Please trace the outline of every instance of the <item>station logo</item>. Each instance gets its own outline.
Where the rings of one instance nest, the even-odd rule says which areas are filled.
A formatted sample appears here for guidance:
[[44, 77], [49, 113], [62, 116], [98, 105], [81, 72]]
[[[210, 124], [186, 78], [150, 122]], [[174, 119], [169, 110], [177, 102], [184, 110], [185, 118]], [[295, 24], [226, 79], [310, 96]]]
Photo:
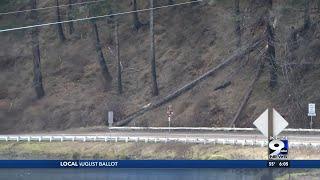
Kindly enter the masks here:
[[271, 137], [269, 140], [268, 149], [269, 147], [269, 159], [287, 159], [288, 157], [288, 141], [287, 137], [284, 137], [280, 139], [275, 138]]

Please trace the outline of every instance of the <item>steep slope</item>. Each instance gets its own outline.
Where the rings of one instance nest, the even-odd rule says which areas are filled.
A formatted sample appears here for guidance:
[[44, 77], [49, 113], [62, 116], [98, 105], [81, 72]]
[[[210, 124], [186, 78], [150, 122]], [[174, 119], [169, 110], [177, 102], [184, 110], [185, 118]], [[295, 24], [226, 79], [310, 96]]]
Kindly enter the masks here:
[[[107, 111], [113, 110], [117, 121], [146, 105], [165, 96], [214, 67], [235, 51], [233, 4], [228, 2], [215, 1], [211, 3], [203, 3], [199, 5], [188, 5], [157, 10], [155, 17], [156, 49], [156, 57], [160, 96], [151, 97], [151, 80], [149, 60], [149, 35], [148, 26], [144, 26], [137, 32], [132, 29], [131, 15], [120, 16], [120, 43], [123, 68], [123, 96], [116, 93], [116, 78], [117, 64], [114, 55], [114, 47], [113, 26], [105, 19], [98, 20], [98, 25], [108, 66], [114, 78], [112, 91], [105, 91], [103, 86], [89, 22], [75, 22], [76, 33], [70, 36], [67, 32], [67, 26], [64, 27], [68, 40], [63, 43], [59, 42], [55, 25], [41, 28], [40, 42], [43, 78], [46, 95], [43, 99], [36, 100], [32, 85], [33, 71], [31, 47], [29, 30], [1, 33], [0, 54], [0, 132], [11, 132], [49, 130], [61, 130], [70, 128], [105, 125]], [[320, 72], [316, 66], [307, 69], [293, 68], [289, 77], [296, 77], [293, 86], [298, 95], [291, 96], [293, 89], [288, 87], [286, 76], [282, 75], [283, 64], [287, 63], [287, 58], [283, 55], [286, 51], [283, 44], [287, 39], [291, 26], [300, 27], [303, 23], [302, 14], [292, 10], [282, 10], [286, 1], [278, 1], [274, 5], [278, 23], [276, 31], [279, 66], [279, 83], [277, 88], [272, 90], [268, 88], [269, 74], [266, 67], [254, 90], [251, 97], [236, 126], [251, 126], [252, 121], [271, 103], [286, 116], [292, 127], [307, 127], [306, 112], [307, 103], [311, 101], [319, 103]], [[234, 116], [245, 92], [255, 73], [262, 52], [256, 51], [248, 56], [231, 65], [176, 99], [172, 103], [174, 110], [173, 126], [226, 126]], [[298, 40], [300, 45], [293, 53], [296, 57], [291, 63], [301, 63], [303, 58], [308, 63], [319, 64], [319, 18], [317, 14], [312, 16], [313, 28]], [[254, 38], [263, 35], [264, 28], [258, 25], [252, 26], [263, 15], [263, 9], [258, 2], [241, 2], [241, 8], [244, 12], [243, 25], [243, 45]], [[131, 125], [148, 126], [166, 126], [166, 104], [137, 118]], [[14, 26], [30, 23], [28, 15], [19, 14], [0, 19], [6, 27], [13, 26], [8, 22], [15, 22]], [[54, 11], [41, 12], [41, 22], [55, 21]], [[130, 10], [128, 0], [118, 1], [121, 11]], [[138, 13], [142, 22], [148, 22], [148, 12]], [[215, 91], [215, 87], [222, 85], [227, 79], [232, 83], [225, 88]], [[292, 115], [298, 109], [304, 111], [301, 119]], [[148, 3], [142, 0], [137, 2], [142, 9], [148, 7]], [[86, 10], [83, 6], [79, 12], [78, 17], [86, 17]], [[40, 6], [50, 6], [52, 1], [41, 1]], [[19, 5], [21, 9], [29, 7], [25, 5]], [[163, 4], [167, 1], [159, 1], [159, 5]], [[61, 11], [65, 16], [65, 9]], [[320, 126], [316, 122], [315, 127]]]

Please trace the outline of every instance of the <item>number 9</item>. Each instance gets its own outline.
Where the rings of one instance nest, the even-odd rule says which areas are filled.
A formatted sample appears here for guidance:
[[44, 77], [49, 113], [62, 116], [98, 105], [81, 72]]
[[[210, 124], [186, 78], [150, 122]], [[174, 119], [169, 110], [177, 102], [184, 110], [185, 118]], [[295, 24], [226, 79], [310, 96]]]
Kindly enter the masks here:
[[281, 149], [283, 149], [285, 147], [284, 143], [280, 140], [272, 140], [269, 144], [269, 148], [275, 151], [269, 155], [278, 155], [280, 153]]

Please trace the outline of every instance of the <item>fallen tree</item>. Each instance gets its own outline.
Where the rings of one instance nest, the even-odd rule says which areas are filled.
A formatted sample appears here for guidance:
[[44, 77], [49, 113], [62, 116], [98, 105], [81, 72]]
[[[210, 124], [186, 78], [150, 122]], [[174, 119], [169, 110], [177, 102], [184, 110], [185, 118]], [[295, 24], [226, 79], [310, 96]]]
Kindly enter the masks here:
[[259, 40], [255, 40], [250, 44], [241, 48], [238, 48], [236, 52], [221, 63], [196, 79], [185, 85], [174, 92], [168, 95], [162, 99], [156, 102], [150, 104], [133, 113], [128, 116], [123, 120], [119, 121], [114, 124], [116, 126], [120, 126], [125, 125], [132, 121], [134, 119], [153, 109], [154, 109], [176, 98], [182, 94], [193, 88], [195, 86], [215, 73], [229, 64], [238, 59], [240, 59], [245, 55], [253, 51], [259, 46], [262, 41], [261, 39], [257, 39]]
[[254, 78], [251, 82], [241, 102], [238, 109], [236, 114], [233, 119], [229, 125], [229, 127], [233, 127], [234, 126], [236, 122], [239, 118], [243, 110], [247, 103], [250, 98], [251, 95], [256, 82], [257, 82], [261, 74], [263, 66], [264, 65], [260, 64], [257, 70], [256, 74]]

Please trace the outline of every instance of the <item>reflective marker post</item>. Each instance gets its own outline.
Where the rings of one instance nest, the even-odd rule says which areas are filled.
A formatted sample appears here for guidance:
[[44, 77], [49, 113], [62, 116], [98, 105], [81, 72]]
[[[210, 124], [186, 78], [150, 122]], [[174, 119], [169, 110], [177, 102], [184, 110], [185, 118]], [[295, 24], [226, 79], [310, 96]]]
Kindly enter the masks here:
[[169, 129], [169, 134], [170, 132], [171, 123], [170, 125], [171, 122], [171, 117], [169, 115], [168, 119]]
[[113, 120], [113, 111], [109, 111], [108, 114], [108, 121], [109, 127], [112, 127], [114, 121]]
[[171, 118], [173, 114], [172, 105], [169, 105], [167, 108], [168, 122], [169, 132], [170, 134], [171, 126]]
[[313, 119], [312, 118], [316, 116], [315, 105], [315, 103], [309, 103], [308, 106], [308, 116], [310, 116], [310, 129], [314, 128], [313, 127]]

